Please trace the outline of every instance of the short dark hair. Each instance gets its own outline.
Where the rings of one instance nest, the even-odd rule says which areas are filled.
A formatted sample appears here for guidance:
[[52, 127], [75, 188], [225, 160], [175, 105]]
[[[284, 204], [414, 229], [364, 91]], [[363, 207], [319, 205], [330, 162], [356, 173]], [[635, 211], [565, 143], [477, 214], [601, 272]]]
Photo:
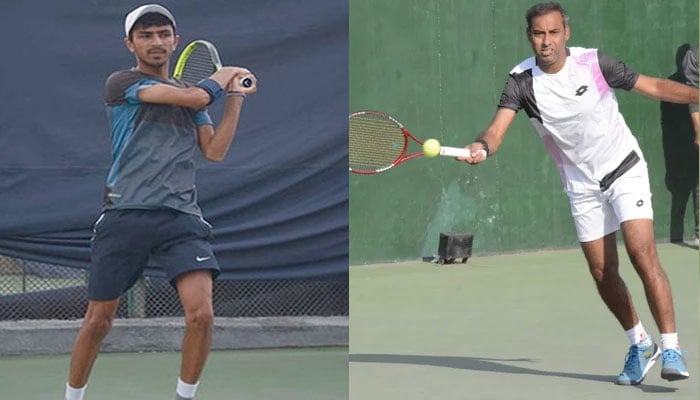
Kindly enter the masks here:
[[133, 39], [132, 34], [133, 30], [137, 28], [148, 28], [154, 26], [162, 26], [169, 25], [173, 28], [173, 32], [175, 32], [175, 27], [170, 19], [159, 13], [151, 12], [145, 14], [138, 19], [134, 24], [129, 32], [128, 38], [131, 40]]
[[535, 17], [541, 16], [553, 11], [557, 11], [561, 13], [563, 19], [564, 27], [569, 26], [569, 17], [567, 14], [565, 9], [557, 2], [545, 2], [543, 3], [539, 3], [533, 6], [526, 11], [527, 31], [529, 32], [531, 31], [532, 23], [532, 19]]

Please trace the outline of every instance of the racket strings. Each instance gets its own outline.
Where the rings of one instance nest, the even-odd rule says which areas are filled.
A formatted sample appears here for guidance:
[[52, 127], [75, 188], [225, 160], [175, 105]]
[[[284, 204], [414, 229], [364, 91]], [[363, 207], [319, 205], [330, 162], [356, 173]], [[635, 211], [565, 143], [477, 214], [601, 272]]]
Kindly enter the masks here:
[[405, 137], [401, 128], [390, 120], [371, 114], [361, 114], [350, 118], [349, 123], [349, 166], [351, 170], [366, 171], [374, 171], [389, 167], [403, 155], [405, 144]]
[[194, 49], [187, 59], [184, 66], [181, 79], [186, 82], [191, 84], [195, 84], [201, 80], [210, 76], [216, 71], [216, 68], [209, 51], [205, 46], [199, 46]]

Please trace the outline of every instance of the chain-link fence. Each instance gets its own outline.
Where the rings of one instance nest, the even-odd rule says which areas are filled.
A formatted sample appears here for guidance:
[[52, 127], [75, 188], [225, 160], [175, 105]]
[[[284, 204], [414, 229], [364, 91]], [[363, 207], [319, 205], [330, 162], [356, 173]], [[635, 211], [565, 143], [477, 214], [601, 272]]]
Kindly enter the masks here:
[[[348, 316], [348, 278], [336, 279], [258, 280], [233, 281], [215, 280], [213, 301], [215, 315], [221, 317], [306, 316]], [[83, 270], [0, 256], [0, 320], [47, 319], [82, 319], [87, 306], [86, 290], [87, 272]], [[184, 316], [176, 291], [165, 278], [144, 277], [127, 293], [123, 296], [117, 314], [118, 318], [139, 318]]]

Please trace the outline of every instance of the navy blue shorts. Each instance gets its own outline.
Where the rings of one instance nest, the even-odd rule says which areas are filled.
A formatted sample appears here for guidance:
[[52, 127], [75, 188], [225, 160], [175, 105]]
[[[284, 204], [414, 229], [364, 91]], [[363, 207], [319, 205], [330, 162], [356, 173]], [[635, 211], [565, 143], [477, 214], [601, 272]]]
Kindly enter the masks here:
[[88, 299], [106, 301], [118, 298], [130, 288], [139, 278], [147, 265], [155, 264], [163, 268], [173, 286], [176, 278], [186, 272], [197, 270], [211, 270], [213, 279], [218, 275], [220, 270], [211, 246], [212, 228], [202, 217], [169, 209], [144, 210], [136, 209], [110, 210], [103, 213], [95, 224], [92, 242], [91, 267], [88, 285]]

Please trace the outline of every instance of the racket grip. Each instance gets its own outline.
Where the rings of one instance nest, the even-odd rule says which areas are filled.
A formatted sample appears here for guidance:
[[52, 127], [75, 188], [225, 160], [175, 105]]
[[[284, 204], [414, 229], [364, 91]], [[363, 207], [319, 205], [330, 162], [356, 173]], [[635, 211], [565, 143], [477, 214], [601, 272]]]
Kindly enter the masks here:
[[[470, 155], [470, 151], [464, 148], [460, 148], [452, 147], [440, 146], [440, 156], [457, 157], [466, 157]], [[485, 158], [487, 155], [485, 150], [482, 149], [478, 151], [483, 154]]]
[[251, 87], [253, 83], [251, 79], [249, 77], [245, 77], [240, 80], [240, 85], [247, 88]]

